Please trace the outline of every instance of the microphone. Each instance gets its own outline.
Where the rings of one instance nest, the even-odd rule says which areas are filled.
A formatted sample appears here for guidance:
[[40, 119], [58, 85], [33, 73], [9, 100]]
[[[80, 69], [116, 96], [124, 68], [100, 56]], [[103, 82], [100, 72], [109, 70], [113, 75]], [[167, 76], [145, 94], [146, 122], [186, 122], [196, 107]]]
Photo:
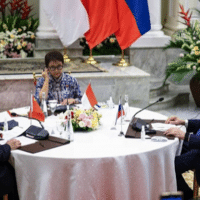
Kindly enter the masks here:
[[140, 110], [134, 114], [133, 118], [135, 118], [136, 115], [142, 111], [150, 107], [155, 104], [164, 100], [163, 96], [162, 98], [160, 98], [155, 102], [151, 104], [150, 104], [144, 108]]
[[[133, 129], [137, 131], [141, 131], [141, 129], [144, 124], [145, 127], [147, 123], [144, 121], [138, 118], [139, 119], [135, 120], [137, 121], [131, 124]], [[163, 96], [162, 98], [160, 98], [155, 102], [151, 104], [150, 104], [144, 108], [135, 113], [132, 118], [131, 121], [132, 122], [136, 115], [146, 109], [150, 107], [155, 104], [164, 100]]]
[[22, 117], [30, 119], [34, 119], [34, 120], [38, 121], [42, 128], [44, 129], [44, 127], [41, 122], [40, 120], [34, 118], [30, 118], [26, 116], [20, 115], [14, 112], [11, 112], [10, 115], [14, 117]]
[[46, 131], [40, 120], [34, 118], [30, 118], [26, 116], [20, 115], [16, 113], [13, 112], [9, 114], [12, 116], [17, 117], [17, 116], [20, 117], [24, 117], [30, 119], [34, 119], [40, 123], [41, 127], [42, 128], [32, 125], [30, 125], [28, 129], [24, 131], [21, 135], [23, 135], [29, 138], [35, 139], [38, 140], [43, 140], [48, 138], [49, 134], [47, 130]]

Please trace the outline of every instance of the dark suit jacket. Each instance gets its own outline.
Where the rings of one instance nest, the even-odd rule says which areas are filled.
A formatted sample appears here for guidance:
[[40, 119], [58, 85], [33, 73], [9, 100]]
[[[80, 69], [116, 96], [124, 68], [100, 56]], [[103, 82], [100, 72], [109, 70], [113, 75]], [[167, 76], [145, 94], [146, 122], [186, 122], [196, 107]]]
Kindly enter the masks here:
[[14, 178], [14, 171], [10, 164], [9, 165], [8, 161], [10, 154], [11, 149], [9, 145], [7, 144], [3, 145], [0, 145], [0, 193], [1, 197], [2, 195], [10, 193], [13, 190], [15, 182]]
[[198, 119], [194, 119], [192, 120], [188, 120], [188, 125], [187, 132], [194, 132], [192, 133], [194, 134], [190, 135], [190, 139], [188, 143], [190, 149], [200, 149], [200, 136], [196, 136], [197, 131], [200, 129], [200, 120]]

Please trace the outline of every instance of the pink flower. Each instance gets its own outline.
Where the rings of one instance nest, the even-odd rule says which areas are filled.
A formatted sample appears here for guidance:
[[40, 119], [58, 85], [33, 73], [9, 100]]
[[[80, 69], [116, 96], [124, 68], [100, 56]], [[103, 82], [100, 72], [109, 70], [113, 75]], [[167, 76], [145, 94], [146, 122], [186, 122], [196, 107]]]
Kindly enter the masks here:
[[9, 45], [6, 45], [5, 48], [5, 50], [8, 50], [9, 49]]
[[193, 70], [196, 70], [196, 66], [193, 66]]
[[91, 128], [92, 124], [90, 120], [86, 119], [85, 121], [84, 119], [84, 122], [87, 127]]
[[87, 117], [89, 118], [87, 119], [93, 119], [94, 118], [93, 115], [91, 115]]
[[83, 120], [87, 117], [85, 113], [82, 113], [80, 114], [78, 119], [81, 120]]
[[33, 45], [29, 42], [27, 45], [26, 50], [30, 50], [32, 46]]
[[19, 54], [16, 53], [18, 52], [11, 52], [11, 57], [14, 58], [21, 58], [21, 55]]

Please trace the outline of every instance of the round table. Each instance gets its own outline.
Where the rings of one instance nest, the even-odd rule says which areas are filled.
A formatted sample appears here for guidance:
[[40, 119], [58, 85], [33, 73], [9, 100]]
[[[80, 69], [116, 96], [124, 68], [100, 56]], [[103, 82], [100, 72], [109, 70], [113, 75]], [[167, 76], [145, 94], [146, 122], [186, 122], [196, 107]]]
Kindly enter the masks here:
[[[99, 129], [91, 132], [74, 132], [74, 141], [69, 144], [48, 150], [33, 154], [18, 150], [12, 151], [12, 156], [14, 160], [14, 166], [16, 173], [19, 195], [21, 200], [53, 200], [57, 199], [76, 200], [89, 200], [98, 199], [102, 200], [106, 199], [113, 200], [155, 200], [159, 199], [159, 195], [164, 192], [171, 191], [176, 191], [176, 182], [174, 166], [174, 160], [179, 143], [179, 139], [169, 140], [166, 142], [154, 142], [149, 139], [145, 140], [121, 137], [118, 136], [121, 129], [121, 125], [117, 125], [117, 130], [110, 130], [116, 116], [117, 108], [113, 109], [103, 109], [99, 110], [103, 115]], [[136, 116], [146, 119], [166, 119], [167, 117], [157, 113], [145, 110]], [[21, 126], [29, 124], [28, 119], [15, 118]], [[128, 121], [122, 127], [125, 134], [129, 123]], [[130, 115], [138, 111], [138, 108], [131, 108]]]

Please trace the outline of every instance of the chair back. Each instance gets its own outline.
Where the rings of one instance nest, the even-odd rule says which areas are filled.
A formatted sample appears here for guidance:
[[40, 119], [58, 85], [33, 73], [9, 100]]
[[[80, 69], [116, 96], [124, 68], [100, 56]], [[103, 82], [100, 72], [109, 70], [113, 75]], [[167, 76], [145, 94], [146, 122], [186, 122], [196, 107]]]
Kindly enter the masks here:
[[33, 82], [36, 87], [37, 81], [37, 80], [39, 77], [43, 77], [40, 75], [36, 75], [34, 71], [33, 74]]
[[196, 175], [196, 170], [193, 170], [194, 172], [193, 187], [193, 198], [196, 199], [198, 197], [199, 189], [200, 186], [198, 185]]
[[6, 194], [3, 196], [3, 200], [8, 200], [8, 194]]

